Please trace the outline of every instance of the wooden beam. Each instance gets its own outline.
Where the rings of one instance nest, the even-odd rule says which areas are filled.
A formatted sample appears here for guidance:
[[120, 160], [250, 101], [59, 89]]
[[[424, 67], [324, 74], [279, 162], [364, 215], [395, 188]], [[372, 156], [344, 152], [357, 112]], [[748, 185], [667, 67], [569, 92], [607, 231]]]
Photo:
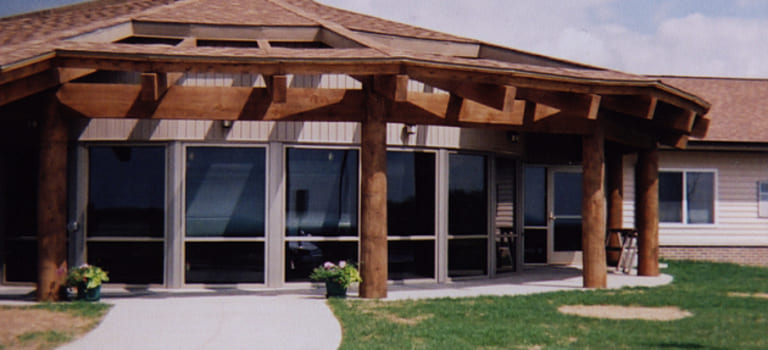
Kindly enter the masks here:
[[396, 75], [378, 75], [373, 77], [372, 87], [375, 92], [392, 101], [399, 102], [407, 101], [408, 91], [408, 84], [409, 78], [407, 75], [400, 74]]
[[[623, 228], [623, 153], [614, 148], [607, 148], [606, 155], [606, 180], [607, 202], [607, 226], [608, 230]], [[606, 251], [608, 265], [616, 266], [620, 257], [620, 251]], [[621, 247], [621, 242], [618, 236], [612, 235], [608, 237], [608, 246], [616, 248]], [[611, 145], [619, 146], [614, 144]]]
[[140, 99], [141, 87], [137, 85], [105, 84], [80, 84], [70, 83], [61, 87], [57, 94], [58, 99], [74, 116], [90, 118], [139, 118], [205, 120], [303, 120], [326, 121], [360, 121], [364, 107], [364, 94], [359, 90], [323, 89], [287, 89], [287, 103], [273, 103], [266, 88], [231, 87], [198, 87], [172, 86], [160, 101], [144, 102]]
[[656, 97], [644, 95], [602, 95], [601, 108], [620, 113], [644, 119], [653, 119], [658, 100]]
[[687, 133], [691, 133], [696, 119], [696, 113], [693, 111], [684, 109], [664, 102], [660, 102], [657, 107], [656, 117], [654, 118], [656, 125], [662, 128], [671, 129]]
[[366, 87], [366, 116], [361, 125], [361, 197], [362, 201], [361, 205], [360, 270], [363, 281], [360, 285], [359, 293], [361, 298], [385, 298], [387, 294], [388, 264], [387, 241], [387, 187], [386, 164], [386, 137], [388, 106], [391, 103]]
[[517, 88], [509, 85], [501, 85], [482, 83], [477, 83], [469, 81], [440, 79], [423, 78], [419, 80], [425, 84], [439, 88], [466, 99], [471, 100], [503, 112], [511, 112], [515, 105], [515, 97], [517, 94]]
[[605, 177], [604, 145], [605, 141], [602, 128], [597, 126], [593, 134], [583, 136], [582, 147], [583, 152], [582, 197], [582, 246], [583, 268], [583, 287], [588, 288], [605, 288], [607, 284], [607, 275], [605, 241], [606, 227], [606, 209], [604, 185]]
[[24, 64], [20, 64], [13, 67], [9, 67], [0, 69], [0, 84], [4, 84], [38, 74], [49, 70], [53, 67], [51, 58], [54, 56], [50, 54], [50, 57], [38, 60], [34, 62]]
[[[522, 126], [525, 109], [525, 101], [515, 100], [515, 105], [512, 112], [503, 112], [471, 100], [464, 99], [457, 95], [436, 94], [409, 92], [407, 102], [415, 107], [420, 109], [437, 119], [442, 120], [448, 125], [491, 125]], [[543, 119], [560, 111], [543, 106], [534, 111], [538, 119]], [[399, 118], [400, 116], [394, 114], [391, 118]]]
[[638, 230], [638, 275], [645, 276], [659, 276], [659, 238], [658, 234], [659, 216], [659, 181], [658, 148], [641, 150], [638, 154], [636, 181], [637, 194], [636, 201], [636, 223]]
[[68, 127], [66, 122], [58, 113], [55, 97], [51, 96], [48, 103], [47, 110], [41, 122], [40, 150], [38, 186], [38, 211], [37, 215], [38, 261], [38, 272], [37, 301], [60, 301], [67, 271], [67, 161]]
[[94, 69], [75, 69], [71, 68], [65, 69], [52, 69], [14, 81], [9, 82], [0, 86], [0, 106], [10, 103], [35, 94], [54, 87], [61, 84], [94, 72]]
[[514, 86], [489, 84], [485, 83], [477, 83], [458, 80], [432, 79], [423, 79], [422, 82], [449, 92], [465, 99], [471, 100], [503, 112], [511, 112], [514, 107], [517, 90]]
[[694, 126], [692, 127], [691, 136], [698, 138], [702, 138], [706, 137], [707, 131], [708, 131], [711, 120], [708, 116], [699, 116], [694, 122]]
[[606, 138], [609, 141], [639, 149], [645, 148], [654, 147], [658, 141], [657, 130], [653, 130], [651, 121], [638, 118], [633, 118], [618, 114], [604, 111], [601, 115], [601, 121], [604, 125]]
[[164, 73], [142, 73], [140, 76], [141, 88], [140, 97], [142, 101], [146, 102], [159, 101], [168, 89], [167, 75]]
[[567, 112], [572, 115], [592, 120], [596, 119], [601, 101], [601, 96], [592, 94], [580, 94], [556, 91], [550, 91], [526, 88], [524, 89], [518, 89], [517, 96], [518, 98], [559, 109]]
[[396, 59], [389, 60], [375, 59], [344, 59], [309, 61], [305, 59], [291, 59], [272, 57], [208, 57], [186, 56], [178, 57], [174, 56], [120, 55], [105, 53], [82, 52], [61, 50], [57, 54], [55, 61], [56, 67], [88, 68], [104, 70], [125, 71], [189, 72], [211, 72], [239, 74], [246, 73], [267, 75], [294, 74], [337, 74], [360, 75], [391, 75], [400, 74], [402, 62]]
[[670, 146], [681, 150], [686, 148], [688, 143], [688, 135], [681, 133], [675, 133], [667, 132], [659, 136], [659, 142], [661, 145]]
[[446, 109], [445, 116], [445, 120], [450, 123], [457, 123], [460, 119], [461, 112], [464, 102], [464, 98], [461, 97], [453, 93], [449, 95], [448, 105]]
[[267, 87], [268, 95], [270, 96], [273, 103], [287, 103], [287, 88], [288, 90], [287, 75], [270, 75], [265, 77], [265, 83]]

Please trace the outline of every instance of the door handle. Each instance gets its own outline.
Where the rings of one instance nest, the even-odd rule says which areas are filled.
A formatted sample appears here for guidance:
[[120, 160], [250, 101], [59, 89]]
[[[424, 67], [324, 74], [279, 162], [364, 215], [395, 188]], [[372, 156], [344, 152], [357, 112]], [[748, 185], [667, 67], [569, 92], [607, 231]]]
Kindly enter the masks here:
[[549, 220], [551, 221], [556, 219], [556, 218], [553, 212], [550, 212], [549, 215]]

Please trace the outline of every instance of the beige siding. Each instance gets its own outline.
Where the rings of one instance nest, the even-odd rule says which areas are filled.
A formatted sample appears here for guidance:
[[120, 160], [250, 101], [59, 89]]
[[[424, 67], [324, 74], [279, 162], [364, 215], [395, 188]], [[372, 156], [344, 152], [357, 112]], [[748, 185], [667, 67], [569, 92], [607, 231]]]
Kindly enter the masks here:
[[[174, 140], [216, 142], [287, 142], [341, 144], [358, 144], [360, 137], [359, 123], [349, 122], [275, 122], [235, 121], [229, 129], [224, 128], [220, 121], [139, 120], [131, 119], [93, 119], [84, 124], [79, 137], [79, 141], [169, 141]], [[388, 126], [387, 141], [390, 146], [417, 147], [436, 147], [443, 148], [499, 151], [512, 154], [519, 153], [519, 145], [508, 141], [504, 131], [418, 125], [413, 127], [415, 133], [409, 136], [403, 132], [404, 124], [394, 123]]]
[[[758, 181], [768, 181], [768, 154], [740, 152], [661, 152], [660, 169], [707, 169], [716, 171], [717, 180], [716, 187], [715, 224], [707, 225], [689, 225], [660, 223], [660, 243], [665, 246], [764, 246], [768, 245], [768, 218], [758, 218], [757, 185]], [[634, 224], [634, 188], [633, 169], [635, 162], [634, 157], [628, 157], [624, 160], [629, 165], [625, 170], [625, 224]]]

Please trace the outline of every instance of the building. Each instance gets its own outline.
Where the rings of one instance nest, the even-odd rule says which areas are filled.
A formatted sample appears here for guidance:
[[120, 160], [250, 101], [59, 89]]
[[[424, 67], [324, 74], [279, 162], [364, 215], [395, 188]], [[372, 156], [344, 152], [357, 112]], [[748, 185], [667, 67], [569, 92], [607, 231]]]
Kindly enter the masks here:
[[[659, 182], [667, 187], [667, 173], [659, 173], [659, 155], [674, 157], [667, 149], [685, 149], [689, 139], [704, 136], [711, 121], [707, 100], [667, 79], [628, 74], [533, 54], [340, 10], [307, 0], [105, 0], [0, 20], [0, 114], [3, 119], [0, 175], [3, 283], [38, 281], [39, 299], [54, 299], [65, 266], [89, 262], [108, 269], [113, 283], [179, 287], [213, 284], [251, 284], [274, 288], [306, 279], [310, 270], [327, 259], [360, 261], [362, 297], [385, 297], [387, 279], [424, 279], [444, 282], [451, 278], [490, 277], [519, 270], [524, 263], [582, 263], [586, 288], [606, 286], [605, 228], [632, 225], [639, 229], [639, 274], [658, 275], [658, 207], [670, 204], [663, 191], [659, 202]], [[707, 214], [690, 204], [682, 217], [696, 221]], [[705, 174], [702, 181], [718, 179]]]

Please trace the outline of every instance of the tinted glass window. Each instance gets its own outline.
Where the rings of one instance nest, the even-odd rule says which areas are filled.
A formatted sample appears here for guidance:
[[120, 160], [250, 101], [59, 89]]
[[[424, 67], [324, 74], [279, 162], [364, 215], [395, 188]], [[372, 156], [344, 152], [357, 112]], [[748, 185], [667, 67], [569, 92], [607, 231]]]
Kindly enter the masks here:
[[165, 166], [165, 152], [163, 147], [91, 147], [90, 152], [88, 219], [88, 236], [157, 237], [164, 237]]
[[435, 157], [433, 153], [410, 152], [387, 152], [387, 195], [388, 227], [389, 235], [433, 235], [435, 218]]
[[352, 150], [305, 149], [287, 149], [286, 236], [357, 236], [358, 224], [358, 151]]
[[714, 223], [714, 174], [710, 172], [686, 172], [686, 190], [688, 223]]
[[485, 156], [461, 154], [451, 154], [449, 160], [450, 164], [449, 179], [449, 235], [483, 235], [487, 233], [487, 196], [486, 173], [486, 161]]
[[187, 149], [186, 200], [186, 236], [233, 237], [264, 236], [265, 217], [265, 150], [260, 148], [223, 148], [197, 147]]
[[547, 226], [546, 199], [547, 195], [546, 190], [546, 169], [537, 167], [526, 167], [524, 176], [525, 186], [524, 184], [525, 208], [525, 226]]
[[681, 223], [682, 221], [683, 181], [682, 172], [659, 172], [659, 218], [660, 222], [674, 222]]

